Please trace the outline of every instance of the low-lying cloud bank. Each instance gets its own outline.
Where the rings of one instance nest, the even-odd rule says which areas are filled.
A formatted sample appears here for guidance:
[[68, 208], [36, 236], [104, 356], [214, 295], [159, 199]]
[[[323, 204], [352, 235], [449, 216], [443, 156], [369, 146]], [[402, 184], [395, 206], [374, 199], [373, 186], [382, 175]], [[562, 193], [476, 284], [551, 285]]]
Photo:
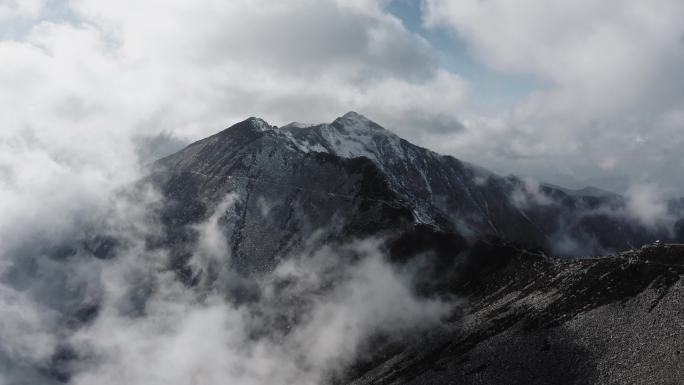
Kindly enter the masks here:
[[[319, 384], [344, 373], [344, 369], [362, 354], [373, 336], [383, 335], [398, 339], [403, 332], [436, 328], [455, 305], [413, 294], [411, 273], [388, 265], [380, 251], [380, 241], [362, 240], [336, 248], [326, 247], [306, 251], [287, 258], [271, 273], [258, 277], [252, 284], [258, 295], [236, 303], [226, 289], [239, 283], [237, 274], [230, 269], [230, 253], [223, 233], [236, 196], [228, 195], [206, 222], [196, 226], [200, 239], [188, 264], [199, 279], [194, 287], [184, 284], [168, 263], [168, 249], [148, 247], [148, 241], [158, 230], [153, 212], [161, 197], [144, 188], [134, 193], [118, 194], [106, 216], [79, 235], [98, 233], [98, 240], [68, 237], [64, 248], [55, 252], [48, 244], [42, 254], [29, 247], [24, 254], [5, 254], [0, 284], [0, 303], [4, 315], [0, 321], [0, 352], [1, 384], [66, 382], [74, 384], [220, 384]], [[98, 259], [91, 250], [107, 246], [105, 239], [116, 239], [116, 246]]]

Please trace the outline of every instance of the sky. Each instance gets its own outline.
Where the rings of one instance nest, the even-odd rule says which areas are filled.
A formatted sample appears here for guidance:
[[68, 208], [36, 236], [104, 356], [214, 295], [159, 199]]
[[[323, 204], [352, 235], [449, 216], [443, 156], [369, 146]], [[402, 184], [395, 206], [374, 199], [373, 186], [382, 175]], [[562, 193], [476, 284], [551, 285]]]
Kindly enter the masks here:
[[502, 174], [512, 173], [574, 188], [592, 185], [618, 192], [628, 191], [634, 185], [649, 185], [665, 196], [681, 196], [684, 180], [679, 171], [684, 164], [680, 149], [684, 138], [684, 24], [680, 23], [684, 5], [680, 0], [641, 1], [637, 0], [523, 0], [513, 3], [502, 0], [297, 0], [270, 2], [259, 0], [216, 1], [138, 0], [107, 2], [92, 0], [0, 0], [0, 151], [0, 175], [24, 173], [27, 161], [48, 173], [40, 178], [97, 176], [104, 183], [115, 184], [135, 176], [138, 164], [159, 153], [144, 154], [145, 144], [154, 143], [161, 153], [216, 132], [251, 115], [261, 117], [273, 124], [327, 122], [353, 109], [417, 144], [484, 166]]

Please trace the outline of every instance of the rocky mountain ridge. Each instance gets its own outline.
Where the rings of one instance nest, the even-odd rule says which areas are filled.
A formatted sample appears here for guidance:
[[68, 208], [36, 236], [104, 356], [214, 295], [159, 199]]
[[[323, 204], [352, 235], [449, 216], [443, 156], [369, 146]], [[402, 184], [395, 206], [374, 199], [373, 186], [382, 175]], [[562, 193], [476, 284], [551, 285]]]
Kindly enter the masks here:
[[185, 226], [206, 216], [227, 193], [236, 192], [239, 202], [233, 215], [239, 219], [232, 227], [233, 254], [244, 263], [246, 269], [269, 269], [277, 255], [291, 251], [303, 242], [300, 234], [310, 234], [323, 229], [334, 229], [327, 238], [366, 236], [418, 225], [427, 226], [442, 232], [458, 234], [468, 240], [490, 235], [517, 242], [527, 248], [541, 248], [549, 255], [580, 256], [603, 254], [640, 246], [658, 239], [673, 241], [684, 239], [683, 222], [680, 218], [671, 228], [646, 226], [627, 215], [625, 198], [615, 195], [580, 194], [547, 185], [534, 185], [515, 177], [503, 177], [450, 156], [444, 156], [414, 145], [358, 114], [351, 112], [329, 124], [305, 125], [294, 123], [278, 128], [258, 118], [250, 118], [155, 163], [151, 178], [172, 203], [165, 212], [165, 222], [176, 239]]

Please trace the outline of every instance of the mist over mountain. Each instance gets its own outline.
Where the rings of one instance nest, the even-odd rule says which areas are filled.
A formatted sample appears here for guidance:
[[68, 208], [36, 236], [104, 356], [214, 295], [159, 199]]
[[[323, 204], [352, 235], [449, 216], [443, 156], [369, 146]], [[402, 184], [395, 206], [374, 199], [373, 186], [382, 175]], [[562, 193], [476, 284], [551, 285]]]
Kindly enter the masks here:
[[351, 111], [328, 124], [274, 126], [252, 117], [150, 164], [144, 178], [113, 192], [105, 209], [87, 215], [72, 231], [29, 242], [16, 242], [4, 252], [10, 261], [0, 274], [0, 297], [5, 313], [0, 331], [0, 377], [7, 384], [185, 384], [189, 383], [288, 384], [453, 384], [553, 383], [564, 384], [661, 382], [674, 383], [684, 380], [681, 333], [684, 247], [672, 244], [683, 240], [681, 200], [662, 201], [645, 186], [623, 196], [592, 188], [573, 190], [510, 176], [503, 177], [478, 166], [416, 146], [361, 115]]

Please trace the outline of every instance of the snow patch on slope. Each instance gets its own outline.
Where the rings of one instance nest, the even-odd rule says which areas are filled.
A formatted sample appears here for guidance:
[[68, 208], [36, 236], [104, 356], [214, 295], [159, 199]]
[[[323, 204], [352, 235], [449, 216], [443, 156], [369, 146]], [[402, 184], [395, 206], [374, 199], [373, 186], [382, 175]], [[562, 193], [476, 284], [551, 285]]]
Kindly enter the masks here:
[[334, 154], [345, 158], [366, 157], [381, 165], [389, 159], [404, 158], [401, 146], [401, 139], [397, 136], [361, 115], [351, 111], [330, 124], [308, 125], [294, 122], [282, 127], [279, 131], [283, 135], [300, 150], [306, 152], [324, 152]]

